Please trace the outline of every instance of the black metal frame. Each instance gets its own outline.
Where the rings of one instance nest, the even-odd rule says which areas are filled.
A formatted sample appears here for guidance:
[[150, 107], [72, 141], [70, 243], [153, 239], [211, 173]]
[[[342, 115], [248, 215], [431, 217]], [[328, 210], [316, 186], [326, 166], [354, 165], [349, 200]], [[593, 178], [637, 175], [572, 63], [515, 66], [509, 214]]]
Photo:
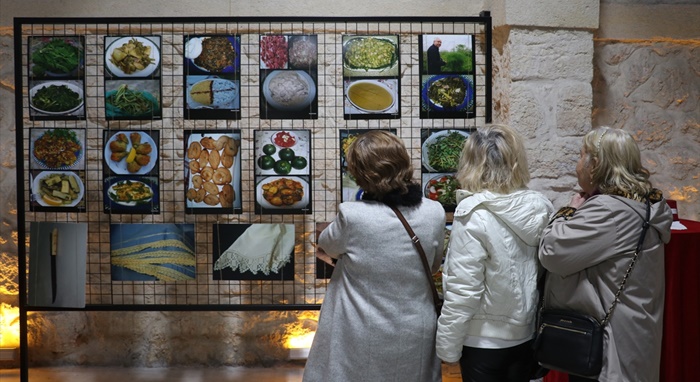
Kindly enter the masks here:
[[190, 304], [186, 305], [168, 304], [90, 304], [82, 308], [27, 307], [27, 296], [26, 263], [27, 257], [26, 246], [23, 242], [26, 235], [26, 221], [23, 209], [25, 202], [24, 182], [25, 178], [24, 150], [23, 91], [23, 77], [25, 70], [22, 64], [22, 28], [27, 25], [58, 24], [97, 24], [102, 23], [119, 24], [205, 23], [211, 24], [222, 23], [251, 23], [296, 22], [306, 23], [319, 22], [332, 22], [338, 24], [354, 24], [364, 22], [379, 22], [384, 23], [401, 22], [426, 23], [435, 22], [474, 23], [483, 25], [486, 38], [485, 52], [487, 59], [485, 63], [485, 120], [488, 124], [492, 119], [492, 61], [491, 57], [492, 43], [492, 23], [490, 12], [484, 11], [477, 17], [294, 17], [176, 17], [172, 18], [154, 17], [88, 18], [80, 17], [18, 18], [14, 18], [15, 90], [16, 153], [16, 172], [18, 188], [17, 197], [18, 212], [17, 217], [19, 244], [18, 249], [20, 347], [20, 378], [22, 382], [28, 381], [28, 310], [45, 312], [52, 311], [269, 311], [314, 310], [320, 309], [320, 304], [272, 304], [230, 305]]

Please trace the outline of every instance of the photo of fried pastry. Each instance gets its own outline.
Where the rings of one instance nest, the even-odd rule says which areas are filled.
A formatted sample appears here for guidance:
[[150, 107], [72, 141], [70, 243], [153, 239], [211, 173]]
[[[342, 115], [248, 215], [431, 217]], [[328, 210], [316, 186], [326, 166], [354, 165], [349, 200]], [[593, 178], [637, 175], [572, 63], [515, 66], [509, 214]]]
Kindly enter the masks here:
[[185, 155], [186, 163], [185, 171], [186, 177], [186, 208], [191, 209], [233, 208], [238, 210], [241, 206], [240, 197], [240, 132], [190, 132], [186, 139]]

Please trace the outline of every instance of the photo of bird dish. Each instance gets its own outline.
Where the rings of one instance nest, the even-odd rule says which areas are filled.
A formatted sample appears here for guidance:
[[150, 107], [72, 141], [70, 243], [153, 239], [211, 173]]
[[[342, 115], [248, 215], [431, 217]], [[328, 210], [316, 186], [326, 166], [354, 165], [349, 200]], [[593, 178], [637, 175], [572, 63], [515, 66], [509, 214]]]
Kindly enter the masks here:
[[190, 76], [187, 79], [187, 107], [191, 109], [240, 109], [239, 95], [237, 82], [230, 80], [216, 77]]
[[185, 170], [186, 186], [186, 208], [191, 209], [233, 208], [238, 211], [242, 206], [241, 195], [240, 131], [226, 133], [214, 132], [189, 132], [186, 136], [186, 166]]
[[343, 77], [350, 77], [358, 76], [367, 77], [398, 77], [399, 73], [399, 59], [398, 36], [393, 35], [381, 36], [351, 36], [347, 35], [343, 37]]
[[387, 114], [398, 113], [398, 92], [397, 94], [398, 83], [398, 79], [382, 79], [380, 80], [361, 80], [353, 81], [348, 79], [345, 83], [345, 114]]
[[[104, 160], [108, 167], [114, 174], [125, 175], [139, 175], [148, 174], [154, 169], [158, 159], [158, 148], [156, 142], [148, 133], [141, 131], [121, 131], [112, 135], [106, 140], [104, 150]], [[156, 134], [152, 130], [150, 134]]]
[[160, 53], [159, 46], [161, 37], [155, 36], [142, 37], [138, 36], [117, 38], [113, 37], [106, 37], [105, 42], [107, 46], [104, 61], [109, 73], [114, 76], [119, 77], [147, 77], [153, 75], [160, 66]]
[[30, 168], [37, 168], [57, 170], [67, 170], [73, 168], [80, 169], [84, 169], [84, 143], [85, 129], [32, 129], [31, 133], [30, 148], [32, 155], [32, 160], [30, 163]]
[[238, 71], [240, 59], [239, 51], [240, 47], [239, 41], [236, 36], [231, 36], [220, 35], [216, 36], [193, 36], [187, 39], [185, 43], [185, 57], [188, 61], [187, 73], [192, 74], [200, 71], [206, 73], [233, 73]]
[[310, 131], [306, 130], [296, 130], [264, 131], [254, 130], [255, 154], [255, 175], [310, 175]]

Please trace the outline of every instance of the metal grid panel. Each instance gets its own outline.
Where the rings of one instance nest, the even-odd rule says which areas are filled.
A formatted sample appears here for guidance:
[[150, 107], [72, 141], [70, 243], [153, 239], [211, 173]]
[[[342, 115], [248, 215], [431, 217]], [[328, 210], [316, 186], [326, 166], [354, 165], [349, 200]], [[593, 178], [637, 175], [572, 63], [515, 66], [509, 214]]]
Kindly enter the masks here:
[[[489, 103], [490, 35], [487, 31], [488, 18], [378, 19], [373, 18], [323, 19], [185, 19], [22, 19], [15, 23], [21, 29], [21, 45], [15, 48], [21, 67], [17, 91], [23, 93], [18, 119], [18, 141], [22, 142], [23, 166], [19, 166], [21, 212], [26, 233], [31, 222], [79, 222], [88, 224], [86, 309], [155, 309], [230, 310], [319, 308], [329, 279], [316, 277], [315, 223], [332, 221], [340, 201], [339, 138], [342, 130], [392, 129], [404, 140], [413, 160], [417, 180], [421, 174], [421, 131], [435, 129], [471, 129], [490, 121]], [[259, 54], [259, 35], [276, 34], [316, 34], [318, 39], [318, 119], [260, 119]], [[190, 120], [183, 117], [184, 37], [190, 34], [233, 34], [241, 36], [241, 120]], [[195, 225], [196, 278], [190, 281], [112, 281], [110, 269], [110, 225], [118, 223], [181, 223]], [[310, 215], [256, 214], [254, 204], [254, 176], [253, 131], [302, 129], [311, 131], [313, 211]], [[344, 119], [342, 53], [342, 38], [344, 34], [399, 35], [401, 71], [400, 79], [401, 117], [396, 119]], [[161, 37], [161, 63], [162, 119], [142, 121], [113, 121], [105, 117], [104, 37], [118, 35], [156, 35]], [[223, 132], [241, 131], [243, 213], [239, 214], [189, 214], [184, 211], [184, 130], [215, 130]], [[34, 120], [29, 119], [27, 36], [70, 36], [85, 36], [85, 81], [86, 119], [74, 121]], [[423, 34], [470, 34], [475, 36], [476, 119], [420, 119], [418, 113], [420, 108], [419, 37]], [[87, 203], [85, 212], [31, 212], [29, 206], [31, 190], [24, 168], [29, 168], [30, 146], [28, 131], [33, 128], [59, 128], [86, 129], [85, 186]], [[103, 131], [139, 130], [158, 133], [160, 212], [152, 214], [129, 214], [105, 213], [102, 208], [103, 168]], [[220, 224], [248, 224], [253, 223], [287, 223], [295, 226], [294, 280], [213, 280], [213, 228]], [[27, 261], [26, 247], [20, 247], [20, 261]]]

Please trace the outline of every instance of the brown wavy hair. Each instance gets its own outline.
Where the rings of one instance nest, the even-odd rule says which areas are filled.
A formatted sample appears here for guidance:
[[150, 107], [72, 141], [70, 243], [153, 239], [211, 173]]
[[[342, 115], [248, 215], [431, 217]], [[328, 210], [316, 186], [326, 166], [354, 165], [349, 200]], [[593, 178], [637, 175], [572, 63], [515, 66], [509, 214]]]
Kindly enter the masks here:
[[371, 130], [360, 135], [349, 147], [346, 157], [350, 174], [355, 178], [358, 185], [366, 192], [379, 199], [391, 192], [397, 192], [404, 195], [408, 190], [407, 186], [412, 183], [413, 169], [410, 158], [404, 144], [395, 134], [382, 130]]

